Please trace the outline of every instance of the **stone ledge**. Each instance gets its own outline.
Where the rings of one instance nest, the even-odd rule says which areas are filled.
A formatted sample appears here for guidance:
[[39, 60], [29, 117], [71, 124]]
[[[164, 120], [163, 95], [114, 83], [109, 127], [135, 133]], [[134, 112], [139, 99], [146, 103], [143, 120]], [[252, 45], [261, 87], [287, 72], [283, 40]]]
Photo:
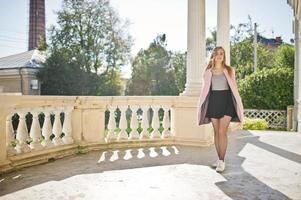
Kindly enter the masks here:
[[213, 144], [211, 140], [206, 142], [202, 141], [189, 140], [185, 140], [182, 138], [178, 138], [172, 137], [170, 138], [160, 139], [162, 138], [154, 139], [130, 140], [131, 141], [125, 140], [118, 141], [102, 142], [88, 143], [82, 142], [78, 144], [67, 145], [65, 146], [46, 149], [39, 151], [35, 151], [18, 155], [10, 156], [6, 162], [0, 164], [0, 174], [18, 170], [19, 169], [49, 162], [49, 161], [73, 155], [77, 153], [86, 153], [90, 151], [99, 150], [117, 149], [124, 148], [150, 147], [156, 146], [173, 145], [201, 146], [209, 146]]
[[213, 143], [214, 145], [214, 140], [210, 140], [204, 141], [192, 139], [186, 139], [178, 137], [176, 138], [175, 139], [175, 143], [173, 144], [178, 145], [192, 146], [203, 147], [207, 147], [212, 145]]
[[50, 148], [52, 149], [44, 149], [39, 151], [35, 151], [27, 153], [12, 156], [8, 157], [8, 158], [7, 162], [3, 163], [0, 164], [0, 173], [5, 173], [17, 170], [23, 168], [32, 166], [44, 163], [46, 163], [53, 159], [57, 159], [72, 155], [76, 153], [78, 153], [78, 145], [76, 144], [71, 144], [73, 145], [68, 145], [60, 147]]
[[79, 146], [79, 150], [81, 153], [85, 153], [94, 150], [100, 150], [118, 148], [131, 148], [144, 147], [148, 147], [164, 145], [171, 145], [175, 144], [174, 139], [175, 138], [167, 138], [163, 139], [157, 138], [159, 139], [150, 139], [134, 140], [126, 141], [128, 140], [112, 141], [111, 141], [107, 143], [100, 142], [98, 143], [81, 143]]
[[8, 172], [12, 170], [13, 169], [11, 165], [11, 161], [7, 160], [7, 161], [1, 163], [0, 166], [0, 174], [1, 176], [2, 172]]

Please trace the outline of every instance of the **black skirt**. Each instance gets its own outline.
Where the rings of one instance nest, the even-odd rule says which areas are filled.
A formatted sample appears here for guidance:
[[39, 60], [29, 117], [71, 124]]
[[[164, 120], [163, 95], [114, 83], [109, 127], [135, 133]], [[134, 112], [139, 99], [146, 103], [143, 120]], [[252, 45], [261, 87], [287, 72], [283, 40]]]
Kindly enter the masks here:
[[232, 97], [232, 94], [230, 88], [229, 90], [211, 90], [210, 92], [208, 108], [206, 113], [206, 117], [213, 118], [221, 118], [225, 115], [233, 117], [237, 117], [237, 113], [236, 113]]

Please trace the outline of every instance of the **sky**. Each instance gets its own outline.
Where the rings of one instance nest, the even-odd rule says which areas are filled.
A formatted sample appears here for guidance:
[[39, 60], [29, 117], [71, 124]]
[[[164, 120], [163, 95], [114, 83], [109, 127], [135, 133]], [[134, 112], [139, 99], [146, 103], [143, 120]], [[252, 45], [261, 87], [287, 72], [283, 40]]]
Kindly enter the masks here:
[[[187, 45], [187, 0], [111, 0], [111, 4], [118, 12], [122, 19], [127, 19], [130, 21], [129, 32], [134, 39], [134, 46], [131, 48], [133, 57], [141, 48], [146, 49], [157, 35], [165, 33], [167, 37], [167, 49], [175, 51], [186, 51]], [[230, 23], [235, 26], [241, 23], [248, 22], [248, 15], [250, 15], [253, 21], [259, 25], [258, 31], [266, 37], [270, 38], [280, 36], [288, 43], [294, 37], [292, 32], [293, 14], [291, 7], [287, 4], [287, 0], [230, 0]], [[0, 0], [0, 57], [11, 55], [27, 51], [28, 39], [29, 7], [29, 0]], [[217, 0], [206, 0], [206, 28], [207, 36], [209, 36], [209, 30], [217, 26]], [[62, 0], [45, 0], [46, 12], [46, 27], [56, 23], [56, 16], [55, 11], [60, 11]], [[130, 66], [125, 66], [122, 70], [124, 77], [130, 77]]]

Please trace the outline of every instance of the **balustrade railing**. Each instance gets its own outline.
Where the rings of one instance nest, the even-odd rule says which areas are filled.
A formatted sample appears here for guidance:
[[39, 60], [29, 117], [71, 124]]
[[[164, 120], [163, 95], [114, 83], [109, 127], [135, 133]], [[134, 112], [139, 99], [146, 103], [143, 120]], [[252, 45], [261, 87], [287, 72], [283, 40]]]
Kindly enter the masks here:
[[[107, 142], [113, 141], [128, 140], [137, 140], [160, 139], [168, 138], [172, 137], [170, 129], [170, 106], [148, 105], [136, 106], [138, 105], [127, 105], [113, 106], [109, 105], [107, 106], [109, 113], [109, 120], [107, 126], [108, 132], [106, 138]], [[120, 119], [117, 127], [116, 118], [117, 108], [120, 112]], [[131, 113], [128, 119], [127, 117], [127, 113]], [[159, 113], [159, 110], [164, 112], [162, 114]]]
[[[23, 108], [15, 109], [6, 117], [6, 143], [7, 155], [11, 156], [25, 153], [53, 148], [71, 144], [74, 142], [72, 134], [72, 119], [74, 124], [83, 122], [78, 122], [71, 118], [75, 106], [77, 110], [86, 109], [74, 105], [72, 106], [55, 106]], [[97, 123], [103, 123], [104, 130], [100, 130], [98, 134], [104, 134], [105, 142], [108, 143], [113, 142], [159, 140], [173, 137], [171, 130], [171, 105], [160, 105], [142, 101], [141, 105], [128, 103], [114, 104], [114, 102], [98, 102], [103, 108], [103, 114], [107, 119]], [[92, 141], [96, 143], [101, 141]], [[108, 115], [104, 115], [107, 111]], [[88, 108], [91, 110], [95, 108]]]
[[9, 156], [34, 151], [36, 151], [48, 148], [52, 148], [58, 146], [71, 144], [74, 142], [72, 137], [72, 133], [71, 114], [74, 107], [52, 107], [44, 108], [42, 107], [17, 109], [6, 117], [6, 139], [7, 153]]

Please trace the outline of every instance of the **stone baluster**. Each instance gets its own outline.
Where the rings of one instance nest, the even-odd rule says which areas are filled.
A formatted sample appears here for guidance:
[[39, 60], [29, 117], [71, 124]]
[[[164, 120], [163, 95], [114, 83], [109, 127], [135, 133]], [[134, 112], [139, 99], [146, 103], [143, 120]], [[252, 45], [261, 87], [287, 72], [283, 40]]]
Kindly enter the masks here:
[[138, 107], [136, 106], [132, 106], [131, 108], [132, 112], [131, 121], [130, 125], [132, 130], [130, 133], [129, 139], [139, 139], [139, 134], [137, 130], [139, 126], [137, 117], [137, 113]]
[[142, 117], [142, 119], [141, 126], [143, 130], [142, 131], [140, 134], [140, 139], [147, 139], [149, 138], [149, 134], [148, 130], [149, 126], [148, 116], [147, 115], [149, 108], [149, 106], [142, 106], [141, 108], [143, 112]]
[[12, 115], [8, 115], [6, 118], [6, 144], [7, 154], [8, 156], [15, 155], [17, 153], [15, 149], [14, 148], [11, 143], [15, 138], [14, 129], [13, 130], [12, 119]]
[[32, 142], [30, 144], [30, 148], [33, 150], [39, 150], [43, 148], [43, 147], [40, 142], [41, 136], [41, 130], [39, 122], [39, 120], [38, 116], [40, 112], [36, 111], [32, 111], [31, 114], [33, 115], [31, 127], [30, 132], [30, 136], [32, 140]]
[[72, 137], [72, 120], [71, 116], [73, 108], [71, 107], [69, 107], [64, 110], [64, 112], [65, 116], [63, 125], [63, 129], [62, 130], [64, 134], [63, 140], [64, 144], [72, 144], [74, 141]]
[[107, 133], [106, 139], [107, 141], [111, 141], [116, 140], [116, 136], [115, 131], [116, 127], [115, 114], [116, 106], [108, 106], [109, 112], [108, 130], [108, 135]]
[[128, 107], [129, 106], [119, 106], [119, 108], [121, 112], [121, 114], [119, 124], [120, 131], [118, 135], [117, 140], [126, 140], [128, 139], [128, 135], [126, 131], [127, 127], [126, 111]]
[[27, 128], [25, 116], [27, 115], [27, 112], [23, 111], [19, 111], [18, 113], [19, 117], [19, 123], [18, 125], [16, 138], [18, 141], [16, 147], [17, 153], [25, 153], [30, 151], [30, 149], [27, 143], [28, 135], [28, 130]]
[[62, 130], [62, 126], [61, 122], [60, 117], [61, 110], [56, 110], [53, 112], [55, 115], [54, 123], [53, 125], [53, 129], [52, 131], [55, 136], [53, 139], [53, 142], [55, 146], [63, 145], [63, 142], [61, 138]]
[[170, 110], [169, 107], [165, 106], [163, 106], [164, 114], [163, 118], [163, 122], [162, 122], [164, 130], [163, 130], [162, 134], [162, 138], [167, 138], [172, 136], [170, 130], [169, 132], [170, 125], [169, 110]]
[[42, 134], [44, 137], [44, 143], [42, 143], [44, 147], [49, 148], [53, 147], [54, 146], [50, 138], [50, 137], [52, 134], [52, 127], [50, 115], [52, 113], [49, 111], [44, 111], [44, 116], [45, 114], [42, 130]]
[[160, 138], [161, 136], [161, 135], [158, 129], [160, 128], [159, 114], [158, 111], [160, 108], [159, 106], [153, 105], [151, 107], [153, 111], [152, 125], [153, 131], [151, 133], [151, 137], [149, 138]]

